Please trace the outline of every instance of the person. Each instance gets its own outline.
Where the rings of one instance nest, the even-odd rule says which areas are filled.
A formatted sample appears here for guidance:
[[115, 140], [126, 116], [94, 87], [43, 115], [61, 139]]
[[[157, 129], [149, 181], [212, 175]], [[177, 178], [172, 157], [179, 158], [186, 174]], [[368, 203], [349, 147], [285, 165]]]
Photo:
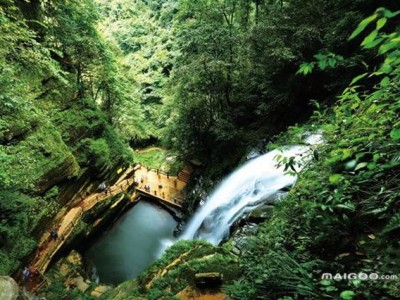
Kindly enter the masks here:
[[38, 271], [34, 266], [30, 266], [28, 269], [30, 273], [30, 277], [33, 278], [31, 277], [36, 276], [38, 275]]
[[163, 187], [160, 183], [158, 187], [160, 189], [162, 189]]
[[100, 183], [98, 187], [99, 191], [103, 192], [104, 191], [106, 190], [106, 186], [105, 182], [101, 182], [103, 183]]
[[111, 188], [109, 184], [108, 186], [107, 184], [105, 192], [107, 194], [105, 195], [110, 194], [111, 196]]
[[54, 228], [52, 229], [50, 234], [53, 239], [56, 240], [58, 239], [58, 233], [57, 232]]
[[23, 271], [22, 272], [23, 279], [24, 281], [29, 280], [30, 272], [28, 268], [29, 267], [25, 267]]

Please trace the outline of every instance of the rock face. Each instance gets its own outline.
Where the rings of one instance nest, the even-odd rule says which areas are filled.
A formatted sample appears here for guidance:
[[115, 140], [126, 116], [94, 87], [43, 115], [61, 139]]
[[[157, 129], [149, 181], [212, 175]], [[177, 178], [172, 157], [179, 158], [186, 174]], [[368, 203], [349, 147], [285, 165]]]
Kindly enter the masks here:
[[5, 276], [0, 276], [0, 299], [3, 300], [16, 300], [18, 297], [19, 293], [19, 289], [17, 283], [11, 277]]
[[108, 286], [100, 285], [101, 286], [97, 286], [91, 293], [91, 296], [95, 297], [99, 297], [103, 295], [106, 292], [110, 290], [112, 290], [112, 288]]
[[207, 287], [211, 288], [220, 287], [222, 284], [223, 280], [223, 276], [221, 273], [215, 272], [210, 272], [208, 273], [199, 273], [195, 274], [195, 282], [197, 287], [200, 288], [207, 288]]

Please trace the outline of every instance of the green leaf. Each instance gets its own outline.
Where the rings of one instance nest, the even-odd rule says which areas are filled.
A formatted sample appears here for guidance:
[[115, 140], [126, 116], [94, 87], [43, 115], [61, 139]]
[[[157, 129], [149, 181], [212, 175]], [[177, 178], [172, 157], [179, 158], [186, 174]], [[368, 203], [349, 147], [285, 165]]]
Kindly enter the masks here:
[[319, 61], [323, 60], [327, 57], [324, 55], [319, 53], [320, 54], [313, 55], [315, 56], [313, 57]]
[[368, 164], [367, 162], [362, 162], [358, 164], [357, 164], [355, 168], [355, 172], [356, 171], [366, 167]]
[[[350, 283], [351, 284], [355, 286], [355, 287], [359, 287], [361, 283], [361, 280], [357, 279], [358, 280], [351, 280]], [[366, 243], [364, 241], [360, 241], [360, 245], [361, 243], [362, 242]]]
[[326, 67], [327, 66], [326, 61], [322, 60], [320, 61], [319, 62], [319, 66], [321, 70], [324, 70]]
[[380, 67], [379, 72], [382, 72], [383, 74], [387, 74], [391, 73], [393, 69], [390, 65], [386, 64], [384, 64]]
[[335, 291], [338, 289], [334, 286], [329, 286], [325, 288], [326, 293], [327, 292]]
[[399, 212], [392, 216], [391, 218], [385, 227], [383, 231], [385, 233], [387, 233], [397, 229], [400, 227], [400, 214]]
[[348, 202], [344, 204], [339, 204], [335, 206], [338, 208], [340, 208], [345, 209], [351, 211], [355, 211], [355, 205], [353, 203], [349, 202]]
[[376, 39], [372, 42], [364, 46], [365, 49], [370, 49], [375, 47], [381, 43], [384, 39], [385, 38], [378, 38]]
[[332, 282], [331, 280], [324, 279], [320, 281], [319, 280], [319, 284], [320, 284], [324, 286], [329, 286], [333, 283]]
[[343, 178], [343, 176], [339, 174], [333, 174], [329, 176], [329, 182], [333, 184], [338, 184]]
[[314, 64], [312, 63], [304, 63], [302, 64], [301, 64], [299, 69], [296, 74], [301, 74], [306, 75], [312, 72], [313, 68], [314, 68]]
[[368, 75], [368, 73], [364, 73], [360, 75], [359, 75], [354, 78], [353, 79], [350, 84], [350, 86], [356, 83], [360, 80]]
[[399, 140], [400, 138], [400, 128], [393, 128], [391, 132], [390, 133], [390, 137], [394, 140]]
[[353, 32], [349, 38], [349, 40], [353, 39], [361, 33], [370, 23], [376, 19], [378, 15], [376, 14], [374, 14], [369, 17], [360, 22], [360, 23], [356, 29]]
[[350, 300], [354, 298], [355, 294], [353, 291], [347, 290], [340, 293], [340, 298], [346, 300]]
[[380, 30], [386, 23], [387, 22], [387, 18], [384, 17], [380, 19], [377, 21], [376, 28], [376, 30]]
[[399, 13], [400, 15], [400, 11], [392, 12], [390, 10], [386, 9], [384, 9], [384, 16], [387, 18], [392, 18], [398, 15]]
[[369, 45], [370, 44], [374, 41], [378, 34], [378, 32], [379, 31], [375, 30], [373, 31], [365, 38], [361, 44], [363, 46]]
[[343, 149], [342, 151], [343, 155], [342, 160], [344, 160], [350, 157], [351, 157], [352, 153], [352, 150], [350, 149]]
[[391, 40], [391, 41], [385, 43], [380, 46], [379, 50], [379, 54], [384, 54], [393, 49], [397, 49], [400, 43], [395, 40]]
[[388, 78], [387, 76], [383, 78], [380, 83], [381, 87], [387, 87], [390, 83], [390, 81], [389, 76]]

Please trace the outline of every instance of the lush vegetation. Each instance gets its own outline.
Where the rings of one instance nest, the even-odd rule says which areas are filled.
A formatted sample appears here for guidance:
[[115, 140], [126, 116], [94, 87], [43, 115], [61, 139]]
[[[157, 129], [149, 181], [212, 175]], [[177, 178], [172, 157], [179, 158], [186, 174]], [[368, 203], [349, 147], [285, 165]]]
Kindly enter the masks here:
[[[309, 131], [318, 128], [324, 131], [325, 143], [317, 149], [319, 158], [300, 177], [300, 181], [281, 205], [276, 208], [273, 216], [248, 243], [247, 250], [242, 258], [243, 277], [226, 289], [238, 299], [255, 299], [263, 296], [274, 299], [320, 298], [361, 299], [391, 299], [400, 297], [400, 285], [398, 280], [321, 280], [322, 273], [355, 273], [398, 275], [399, 247], [399, 200], [400, 191], [397, 178], [400, 166], [399, 151], [399, 68], [400, 64], [398, 32], [385, 31], [385, 25], [399, 14], [380, 8], [371, 16], [362, 21], [353, 33], [351, 39], [367, 31], [361, 44], [364, 49], [374, 49], [382, 58], [383, 63], [354, 78], [342, 94], [332, 114], [319, 107], [312, 119], [312, 127], [294, 127], [278, 138], [278, 143], [286, 143], [303, 131]], [[299, 72], [306, 73], [314, 67], [326, 68], [326, 57], [318, 54], [316, 62], [304, 64]]]
[[[347, 40], [359, 20], [371, 14], [377, 7], [375, 2], [370, 0], [348, 1], [309, 0], [305, 2], [295, 1], [241, 1], [237, 0], [201, 1], [166, 0], [160, 1], [105, 1], [98, 1], [103, 18], [100, 28], [106, 40], [115, 47], [122, 74], [131, 82], [130, 95], [139, 100], [139, 107], [127, 102], [115, 105], [119, 119], [117, 123], [121, 133], [134, 145], [157, 143], [177, 151], [183, 159], [195, 160], [205, 165], [208, 173], [219, 175], [238, 162], [249, 147], [258, 146], [290, 125], [306, 120], [313, 110], [310, 99], [330, 105], [335, 101], [335, 97], [353, 77], [364, 70], [366, 65], [376, 63], [376, 58], [371, 51], [359, 52], [357, 42]], [[332, 52], [344, 58], [335, 69], [316, 71], [305, 77], [295, 75], [299, 67], [305, 61], [310, 61], [317, 52], [332, 57]], [[397, 1], [386, 1], [380, 5], [395, 9]], [[129, 121], [132, 115], [140, 117], [140, 126]]]
[[66, 186], [70, 186], [83, 173], [89, 174], [93, 180], [97, 180], [130, 161], [131, 155], [112, 127], [113, 123], [107, 110], [109, 100], [121, 101], [114, 92], [119, 89], [114, 79], [117, 65], [110, 53], [109, 47], [100, 36], [95, 27], [98, 18], [97, 9], [91, 1], [2, 1], [0, 8], [0, 171], [0, 214], [1, 218], [0, 233], [0, 274], [10, 274], [20, 266], [21, 260], [35, 248], [37, 235], [46, 227], [45, 222], [59, 210], [60, 206], [72, 199], [59, 199], [59, 194]]
[[[218, 165], [222, 171], [237, 161], [250, 146], [261, 144], [289, 125], [306, 119], [311, 112], [310, 99], [317, 99], [318, 103], [332, 104], [335, 96], [355, 75], [375, 58], [369, 53], [360, 53], [353, 42], [348, 43], [347, 38], [359, 20], [374, 11], [373, 1], [228, 1], [181, 1], [175, 23], [176, 41], [182, 54], [177, 57], [171, 76], [168, 102], [171, 112], [164, 140], [170, 146], [179, 149], [185, 157], [195, 158], [209, 166]], [[297, 76], [296, 72], [302, 62], [312, 59], [316, 53], [327, 54], [331, 51], [345, 57], [338, 67], [327, 72], [314, 72], [308, 77]], [[219, 170], [209, 170], [217, 174]]]
[[162, 148], [151, 147], [134, 151], [133, 156], [135, 162], [147, 167], [148, 168], [156, 170], [160, 170], [164, 172], [167, 172], [172, 175], [177, 175], [178, 173], [183, 167], [182, 161], [177, 160], [177, 155], [170, 151], [168, 151]]
[[134, 281], [123, 283], [112, 291], [104, 295], [104, 299], [129, 299], [129, 297], [137, 297], [144, 296], [149, 299], [159, 299], [163, 297], [170, 299], [179, 299], [175, 295], [189, 285], [195, 285], [195, 274], [199, 272], [216, 272], [224, 275], [225, 282], [231, 282], [237, 275], [239, 271], [237, 257], [231, 253], [227, 247], [214, 247], [207, 243], [202, 241], [180, 241], [167, 250], [163, 257], [149, 267]]
[[[248, 239], [240, 260], [242, 273], [233, 284], [227, 284], [224, 290], [236, 299], [319, 299], [323, 298], [358, 299], [389, 299], [399, 297], [399, 280], [322, 280], [322, 273], [356, 273], [398, 275], [399, 199], [398, 173], [400, 164], [399, 155], [399, 34], [395, 24], [399, 14], [381, 8], [356, 26], [354, 19], [361, 20], [362, 11], [345, 11], [340, 23], [318, 26], [318, 30], [326, 30], [324, 37], [332, 42], [325, 41], [319, 46], [312, 46], [296, 60], [290, 61], [293, 72], [287, 69], [283, 76], [292, 76], [291, 81], [285, 80], [283, 85], [305, 82], [311, 85], [304, 99], [310, 99], [311, 95], [317, 96], [319, 101], [314, 101], [315, 111], [307, 125], [292, 127], [277, 137], [268, 147], [299, 142], [301, 133], [319, 130], [324, 132], [325, 143], [315, 150], [313, 163], [301, 174], [299, 182], [282, 204], [277, 206], [272, 217], [262, 225], [257, 233]], [[178, 17], [177, 31], [186, 29], [187, 38], [190, 42], [177, 60], [172, 80], [177, 98], [167, 99], [177, 105], [179, 112], [173, 116], [179, 120], [168, 123], [175, 128], [165, 130], [175, 138], [175, 146], [191, 157], [198, 157], [202, 151], [208, 151], [206, 157], [211, 157], [214, 152], [222, 156], [227, 154], [215, 144], [226, 145], [221, 131], [214, 135], [208, 124], [216, 126], [226, 118], [232, 127], [226, 129], [231, 142], [237, 142], [238, 129], [234, 122], [235, 114], [223, 115], [230, 109], [224, 89], [229, 72], [229, 64], [223, 61], [211, 60], [213, 54], [222, 60], [229, 58], [229, 46], [219, 52], [211, 46], [222, 47], [230, 30], [218, 33], [225, 21], [217, 16], [223, 9], [208, 2], [194, 3], [186, 3]], [[142, 277], [137, 281], [118, 287], [128, 295], [149, 295], [156, 298], [175, 295], [180, 290], [165, 286], [141, 290]], [[161, 284], [171, 281], [181, 283], [178, 273], [154, 279]], [[265, 90], [275, 95], [274, 90], [281, 88], [284, 94], [292, 90], [276, 83]], [[269, 120], [254, 118], [254, 113], [245, 112], [271, 131]], [[183, 254], [169, 252], [163, 259], [172, 262]], [[294, 4], [280, 7], [285, 14], [298, 7]], [[335, 105], [330, 106], [341, 86], [344, 89]], [[341, 27], [343, 35], [332, 36], [331, 29]], [[209, 41], [212, 34], [220, 37], [214, 45]], [[270, 99], [265, 109], [271, 109], [275, 99]], [[204, 118], [210, 116], [216, 119], [207, 124]], [[337, 80], [337, 74], [345, 71], [346, 75]], [[288, 104], [283, 95], [279, 105]], [[156, 264], [151, 267], [156, 270], [165, 268]], [[151, 271], [147, 271], [143, 278], [151, 278]], [[294, 122], [294, 118], [284, 117], [284, 121]], [[243, 102], [249, 105], [249, 98], [243, 97]], [[343, 49], [339, 48], [336, 39], [340, 40]], [[314, 12], [316, 6], [312, 6], [308, 13]], [[207, 39], [200, 37], [202, 29]], [[265, 110], [261, 116], [270, 117]], [[361, 43], [361, 51], [354, 46]], [[177, 130], [181, 139], [173, 135]], [[241, 139], [245, 145], [251, 140]], [[219, 26], [209, 25], [219, 21]], [[286, 54], [281, 49], [278, 56]], [[307, 58], [317, 60], [307, 63]], [[293, 101], [293, 95], [285, 95]], [[286, 25], [293, 21], [285, 19]], [[301, 27], [303, 35], [307, 28]], [[295, 22], [303, 23], [304, 18]], [[304, 46], [310, 47], [309, 40]], [[271, 33], [267, 39], [271, 43]], [[196, 249], [194, 244], [188, 249]], [[206, 267], [198, 271], [208, 271]]]
[[[375, 0], [288, 0], [284, 1], [246, 0], [112, 0], [38, 0], [24, 1], [2, 0], [0, 7], [0, 275], [14, 273], [33, 249], [48, 220], [73, 199], [70, 190], [83, 190], [115, 175], [117, 169], [135, 160], [149, 167], [173, 171], [183, 162], [194, 162], [207, 184], [230, 170], [253, 148], [266, 150], [298, 141], [303, 132], [323, 131], [325, 142], [314, 150], [314, 159], [299, 176], [299, 181], [283, 202], [276, 205], [271, 216], [260, 226], [257, 233], [248, 237], [239, 256], [232, 253], [231, 241], [220, 248], [196, 241], [178, 243], [134, 281], [125, 283], [103, 297], [113, 299], [173, 297], [188, 285], [193, 285], [195, 272], [219, 271], [226, 276], [224, 291], [235, 299], [390, 299], [400, 297], [400, 280], [328, 280], [320, 278], [323, 273], [371, 273], [399, 275], [400, 194], [399, 185], [400, 151], [400, 61], [399, 4], [397, 0]], [[44, 292], [59, 297], [86, 297], [78, 292], [67, 292], [57, 283]], [[192, 208], [199, 199], [195, 192], [185, 206]], [[126, 144], [136, 148], [153, 147], [147, 150], [132, 151]], [[290, 169], [290, 158], [281, 160]]]

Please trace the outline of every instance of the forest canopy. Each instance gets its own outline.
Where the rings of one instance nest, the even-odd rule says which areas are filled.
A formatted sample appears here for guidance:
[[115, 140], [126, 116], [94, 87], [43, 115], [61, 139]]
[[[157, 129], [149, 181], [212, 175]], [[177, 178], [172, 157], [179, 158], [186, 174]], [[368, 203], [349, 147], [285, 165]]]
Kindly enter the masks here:
[[[181, 242], [135, 280], [104, 295], [111, 299], [121, 291], [129, 296], [147, 296], [151, 299], [174, 297], [188, 284], [186, 272], [206, 272], [216, 264], [238, 272], [220, 290], [234, 299], [390, 299], [400, 297], [399, 281], [338, 281], [321, 279], [321, 271], [344, 272], [354, 269], [367, 273], [399, 274], [400, 194], [398, 181], [400, 161], [400, 106], [399, 101], [400, 57], [400, 6], [397, 0], [235, 0], [0, 0], [0, 275], [15, 275], [32, 257], [43, 233], [58, 214], [74, 206], [85, 196], [95, 192], [100, 182], [115, 183], [120, 173], [139, 163], [139, 149], [151, 147], [141, 158], [151, 167], [167, 164], [166, 157], [194, 169], [195, 183], [189, 185], [183, 211], [187, 219], [212, 186], [253, 153], [261, 153], [287, 145], [303, 143], [300, 137], [311, 132], [323, 133], [324, 144], [314, 148], [311, 162], [298, 174], [291, 164], [294, 159], [286, 158], [279, 162], [298, 176], [298, 182], [258, 225], [257, 230], [246, 237], [239, 255], [231, 239], [220, 248], [201, 242]], [[69, 290], [60, 291], [50, 285], [48, 291], [56, 299], [72, 297]], [[218, 253], [205, 263], [195, 255]], [[183, 264], [170, 264], [186, 255], [191, 258]], [[82, 224], [82, 233], [93, 224]], [[169, 270], [158, 273], [161, 266]]]

